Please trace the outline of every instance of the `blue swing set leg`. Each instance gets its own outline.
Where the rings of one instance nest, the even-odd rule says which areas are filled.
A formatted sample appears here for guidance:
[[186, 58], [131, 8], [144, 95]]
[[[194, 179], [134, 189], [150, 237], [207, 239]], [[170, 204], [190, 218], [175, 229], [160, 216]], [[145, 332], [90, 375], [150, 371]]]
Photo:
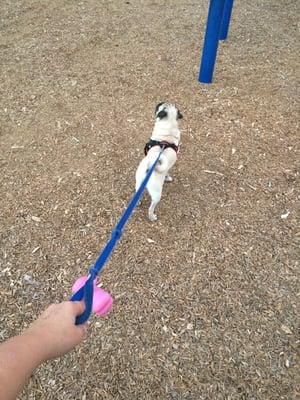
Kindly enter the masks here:
[[222, 21], [219, 38], [221, 40], [226, 40], [228, 36], [229, 27], [230, 23], [233, 5], [233, 1], [235, 0], [225, 0], [225, 3], [223, 13]]
[[214, 69], [217, 53], [219, 40], [223, 40], [227, 39], [233, 4], [233, 0], [210, 0], [205, 36], [200, 69], [198, 82], [205, 83], [211, 83], [212, 81]]

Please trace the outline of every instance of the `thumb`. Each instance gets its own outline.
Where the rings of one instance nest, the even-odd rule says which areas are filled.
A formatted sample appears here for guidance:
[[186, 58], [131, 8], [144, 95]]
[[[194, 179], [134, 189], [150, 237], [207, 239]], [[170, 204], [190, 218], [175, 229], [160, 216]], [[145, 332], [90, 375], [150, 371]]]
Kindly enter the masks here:
[[85, 308], [85, 304], [84, 301], [74, 301], [76, 302], [72, 302], [74, 315], [76, 316], [80, 315], [84, 312]]

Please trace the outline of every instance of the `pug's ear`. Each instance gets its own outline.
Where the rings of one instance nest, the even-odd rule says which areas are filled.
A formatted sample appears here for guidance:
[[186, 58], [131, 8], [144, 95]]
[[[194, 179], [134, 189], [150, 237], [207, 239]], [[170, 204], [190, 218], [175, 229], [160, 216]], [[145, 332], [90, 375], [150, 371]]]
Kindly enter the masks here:
[[183, 117], [183, 116], [180, 111], [181, 110], [177, 110], [177, 120], [180, 119], [184, 118]]
[[167, 113], [164, 109], [159, 112], [158, 113], [156, 116], [156, 118], [162, 119], [166, 117], [167, 117], [168, 114]]
[[160, 107], [160, 106], [164, 104], [164, 102], [161, 102], [157, 104], [155, 108], [155, 116], [157, 114], [158, 110]]

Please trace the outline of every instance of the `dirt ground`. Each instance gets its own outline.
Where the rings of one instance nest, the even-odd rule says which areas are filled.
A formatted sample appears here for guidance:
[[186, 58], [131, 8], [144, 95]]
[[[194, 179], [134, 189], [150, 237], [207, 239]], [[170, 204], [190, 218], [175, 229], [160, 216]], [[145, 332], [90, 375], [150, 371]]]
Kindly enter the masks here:
[[115, 298], [114, 310], [105, 318], [92, 317], [88, 339], [69, 355], [40, 366], [19, 399], [192, 400], [255, 400], [296, 399], [299, 388], [297, 380], [297, 300], [299, 296], [299, 140], [298, 132], [299, 40], [297, 25], [300, 8], [298, 0], [236, 0], [228, 42], [220, 45], [213, 85], [199, 85], [197, 79], [208, 1], [182, 0], [77, 1], [65, 0], [2, 0], [0, 20], [0, 116], [1, 120], [0, 153], [1, 176], [0, 255], [0, 335], [2, 340], [20, 332], [50, 303], [68, 299], [73, 281], [86, 272], [109, 237], [111, 230], [133, 193], [135, 171], [153, 126], [154, 106], [161, 100], [175, 101], [184, 115], [182, 123], [182, 144], [172, 183], [165, 186], [156, 224], [147, 220], [148, 199], [146, 195], [127, 226], [123, 237], [101, 276], [101, 283]]

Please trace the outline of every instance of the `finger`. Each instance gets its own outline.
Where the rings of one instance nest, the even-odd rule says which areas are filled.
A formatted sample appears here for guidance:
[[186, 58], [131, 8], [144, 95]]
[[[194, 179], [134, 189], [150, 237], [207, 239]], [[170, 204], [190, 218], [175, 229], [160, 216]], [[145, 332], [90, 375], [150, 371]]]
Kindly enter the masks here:
[[84, 301], [74, 301], [76, 302], [72, 302], [72, 304], [75, 316], [81, 315], [84, 311], [85, 309], [85, 305]]
[[79, 325], [78, 324], [77, 329], [79, 333], [79, 339], [80, 341], [87, 337], [87, 331], [88, 327], [87, 323], [83, 323], [85, 324]]

